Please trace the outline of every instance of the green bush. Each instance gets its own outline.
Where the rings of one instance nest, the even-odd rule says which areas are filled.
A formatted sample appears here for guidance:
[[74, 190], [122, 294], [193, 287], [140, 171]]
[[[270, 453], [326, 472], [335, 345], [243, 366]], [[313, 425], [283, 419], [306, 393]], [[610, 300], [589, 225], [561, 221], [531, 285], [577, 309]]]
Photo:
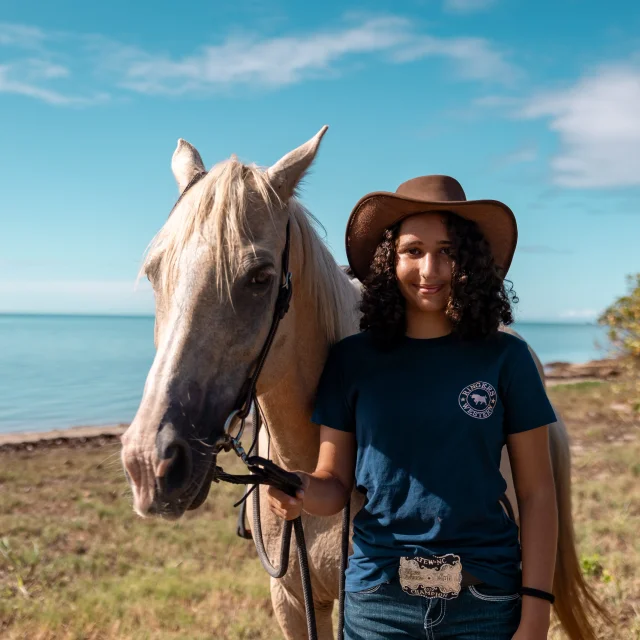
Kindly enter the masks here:
[[640, 358], [640, 273], [633, 276], [628, 276], [629, 294], [619, 298], [608, 308], [602, 314], [598, 320], [600, 324], [609, 327], [608, 335], [615, 348], [625, 355], [630, 355], [636, 358]]

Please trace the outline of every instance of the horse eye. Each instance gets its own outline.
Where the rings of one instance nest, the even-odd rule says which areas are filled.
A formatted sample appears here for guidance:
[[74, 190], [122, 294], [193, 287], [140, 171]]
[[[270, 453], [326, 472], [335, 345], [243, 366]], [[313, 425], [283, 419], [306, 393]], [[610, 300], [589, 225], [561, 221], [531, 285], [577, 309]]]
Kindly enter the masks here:
[[161, 260], [157, 255], [147, 261], [143, 271], [149, 282], [153, 284], [155, 280], [157, 280], [159, 273]]
[[257, 273], [251, 278], [250, 283], [253, 285], [261, 286], [267, 284], [271, 281], [272, 275], [268, 271], [264, 270]]
[[157, 267], [154, 265], [153, 267], [149, 267], [145, 269], [144, 273], [148, 281], [152, 284], [153, 284], [156, 279], [157, 275]]

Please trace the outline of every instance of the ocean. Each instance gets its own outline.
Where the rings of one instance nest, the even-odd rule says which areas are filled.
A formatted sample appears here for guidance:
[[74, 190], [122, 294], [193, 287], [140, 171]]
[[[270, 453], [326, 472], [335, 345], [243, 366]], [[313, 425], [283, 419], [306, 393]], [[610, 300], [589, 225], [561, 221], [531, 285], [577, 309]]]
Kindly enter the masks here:
[[[153, 359], [153, 317], [21, 315], [0, 315], [0, 433], [20, 431], [41, 431], [77, 426], [101, 425], [131, 422], [141, 397], [145, 379]], [[608, 345], [605, 329], [592, 325], [529, 323], [519, 323], [515, 327], [534, 348], [544, 364], [554, 361], [581, 362], [605, 356], [606, 352], [595, 345]]]

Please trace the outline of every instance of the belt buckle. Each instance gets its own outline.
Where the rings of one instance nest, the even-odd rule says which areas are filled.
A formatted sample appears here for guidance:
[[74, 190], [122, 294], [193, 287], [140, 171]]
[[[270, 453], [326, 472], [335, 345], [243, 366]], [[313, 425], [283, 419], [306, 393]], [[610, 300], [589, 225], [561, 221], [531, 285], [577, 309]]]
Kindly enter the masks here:
[[410, 595], [431, 598], [451, 599], [457, 597], [461, 590], [462, 580], [462, 565], [459, 556], [454, 554], [446, 554], [423, 557], [401, 557], [398, 574], [402, 590]]

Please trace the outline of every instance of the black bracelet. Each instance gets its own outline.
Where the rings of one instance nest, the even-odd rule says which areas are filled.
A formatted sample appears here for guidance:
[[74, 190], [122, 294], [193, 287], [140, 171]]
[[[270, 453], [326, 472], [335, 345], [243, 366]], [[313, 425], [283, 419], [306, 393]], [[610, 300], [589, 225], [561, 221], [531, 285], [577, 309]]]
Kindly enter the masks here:
[[540, 590], [534, 588], [526, 587], [521, 587], [519, 593], [522, 595], [527, 595], [549, 601], [552, 605], [555, 601], [555, 596], [551, 593]]

